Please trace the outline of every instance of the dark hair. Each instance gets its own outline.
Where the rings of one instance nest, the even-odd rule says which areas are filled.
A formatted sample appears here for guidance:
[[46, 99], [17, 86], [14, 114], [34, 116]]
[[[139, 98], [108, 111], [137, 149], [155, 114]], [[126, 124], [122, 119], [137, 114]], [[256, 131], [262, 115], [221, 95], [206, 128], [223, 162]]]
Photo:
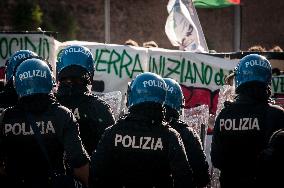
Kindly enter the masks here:
[[243, 95], [255, 100], [259, 102], [268, 102], [272, 92], [271, 91], [271, 86], [261, 82], [257, 81], [252, 81], [243, 84], [236, 88], [236, 94], [239, 95]]
[[158, 44], [154, 41], [148, 41], [143, 43], [143, 47], [148, 48], [158, 48]]
[[265, 48], [260, 45], [253, 45], [255, 46], [251, 46], [248, 50], [248, 51], [253, 52], [264, 52], [267, 50]]
[[274, 46], [273, 48], [268, 51], [272, 52], [283, 52], [283, 49], [279, 46]]

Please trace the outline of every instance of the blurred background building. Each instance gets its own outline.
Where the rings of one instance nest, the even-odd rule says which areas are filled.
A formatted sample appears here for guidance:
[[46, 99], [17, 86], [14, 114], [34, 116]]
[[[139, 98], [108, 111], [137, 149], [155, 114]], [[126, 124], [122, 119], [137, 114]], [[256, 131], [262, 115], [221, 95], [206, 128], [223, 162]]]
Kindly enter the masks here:
[[[0, 30], [12, 31], [35, 30], [39, 27], [43, 30], [58, 32], [57, 38], [59, 41], [74, 40], [79, 40], [97, 42], [105, 42], [105, 0], [27, 0], [23, 1], [15, 0], [0, 0]], [[160, 48], [174, 49], [178, 49], [172, 46], [167, 37], [164, 30], [165, 25], [168, 14], [166, 7], [169, 0], [109, 0], [110, 4], [110, 43], [117, 44], [122, 44], [130, 38], [141, 44], [146, 41], [154, 40]], [[240, 50], [245, 51], [250, 47], [256, 45], [260, 45], [269, 50], [276, 45], [284, 48], [284, 23], [282, 20], [284, 13], [284, 0], [241, 0], [241, 8], [240, 17], [241, 21], [240, 42]], [[229, 52], [234, 51], [234, 6], [216, 9], [197, 9], [198, 14], [209, 49], [219, 52]]]

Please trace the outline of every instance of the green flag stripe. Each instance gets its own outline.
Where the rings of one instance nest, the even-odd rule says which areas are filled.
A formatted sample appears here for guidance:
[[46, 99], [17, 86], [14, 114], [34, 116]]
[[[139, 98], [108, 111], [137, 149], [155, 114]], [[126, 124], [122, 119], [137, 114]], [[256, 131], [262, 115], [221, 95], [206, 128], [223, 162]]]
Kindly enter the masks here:
[[233, 3], [229, 2], [226, 0], [194, 0], [193, 2], [195, 6], [195, 7], [200, 8], [220, 8], [227, 7], [232, 5], [236, 5]]

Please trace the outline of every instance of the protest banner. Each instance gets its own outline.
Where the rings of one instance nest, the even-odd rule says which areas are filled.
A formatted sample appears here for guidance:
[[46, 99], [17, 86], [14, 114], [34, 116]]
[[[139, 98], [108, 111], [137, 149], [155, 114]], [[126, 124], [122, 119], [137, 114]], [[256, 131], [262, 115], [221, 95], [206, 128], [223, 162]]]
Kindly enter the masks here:
[[[122, 45], [108, 44], [78, 41], [69, 41], [62, 44], [59, 49], [61, 49], [68, 45], [77, 44], [86, 46], [92, 51], [95, 61], [95, 69], [93, 90], [97, 92], [105, 92], [120, 91], [124, 96], [127, 90], [127, 83], [131, 81], [137, 74], [144, 72], [152, 72], [160, 75], [163, 77], [169, 77], [174, 79], [181, 84], [186, 103], [184, 108], [192, 108], [203, 104], [208, 105], [211, 113], [215, 114], [217, 109], [219, 90], [224, 84], [224, 77], [229, 74], [229, 71], [234, 69], [239, 60], [238, 58], [231, 59], [227, 57], [222, 57], [212, 56], [212, 54], [202, 53], [196, 53], [177, 50], [171, 50], [159, 48], [146, 48]], [[272, 89], [273, 93], [284, 93], [283, 77], [273, 77], [272, 84]]]
[[275, 94], [282, 94], [283, 96], [284, 92], [284, 75], [279, 75], [281, 76], [273, 76], [272, 81], [272, 92]]
[[15, 52], [19, 50], [30, 50], [37, 53], [39, 56], [47, 60], [51, 63], [52, 67], [55, 68], [54, 63], [56, 59], [56, 51], [60, 43], [55, 39], [42, 33], [12, 33], [0, 32], [0, 67], [4, 66], [7, 59]]
[[273, 97], [275, 101], [276, 104], [279, 105], [284, 108], [284, 75], [279, 75], [281, 76], [273, 76], [272, 81], [272, 89]]
[[[95, 60], [95, 64], [94, 83], [91, 89], [95, 92], [106, 92], [120, 91], [124, 99], [126, 93], [128, 83], [137, 75], [143, 72], [151, 72], [156, 73], [164, 77], [169, 77], [174, 79], [180, 83], [185, 97], [185, 108], [192, 108], [203, 104], [208, 105], [211, 114], [215, 114], [218, 102], [219, 89], [224, 85], [224, 77], [237, 65], [239, 58], [230, 59], [228, 55], [221, 57], [206, 53], [198, 53], [176, 50], [171, 50], [159, 48], [147, 48], [122, 45], [110, 44], [82, 41], [69, 41], [61, 43], [57, 41], [52, 37], [41, 34], [27, 34], [23, 33], [15, 34], [0, 33], [0, 66], [3, 66], [5, 61], [16, 51], [22, 49], [28, 49], [34, 51], [44, 58], [48, 59], [55, 71], [55, 64], [57, 60], [57, 56], [60, 50], [67, 46], [76, 44], [85, 46], [91, 50]], [[284, 91], [284, 78], [280, 76], [275, 76], [272, 81], [272, 90], [274, 94], [283, 95]]]
[[[228, 74], [235, 66], [237, 64], [237, 60], [233, 60], [210, 56], [208, 55], [175, 50], [170, 50], [158, 48], [146, 48], [121, 45], [107, 44], [86, 42], [71, 41], [64, 43], [63, 42], [61, 48], [73, 44], [78, 44], [86, 46], [92, 51], [95, 61], [95, 69], [93, 90], [103, 92], [119, 91], [124, 95], [127, 90], [127, 83], [131, 81], [137, 74], [144, 72], [152, 72], [160, 75], [163, 77], [169, 77], [174, 79], [180, 83], [184, 92], [186, 100], [186, 108], [190, 108], [201, 104], [205, 104], [209, 106], [211, 111], [214, 113], [216, 109], [219, 89], [224, 83], [224, 76]], [[101, 86], [99, 88], [96, 84]]]

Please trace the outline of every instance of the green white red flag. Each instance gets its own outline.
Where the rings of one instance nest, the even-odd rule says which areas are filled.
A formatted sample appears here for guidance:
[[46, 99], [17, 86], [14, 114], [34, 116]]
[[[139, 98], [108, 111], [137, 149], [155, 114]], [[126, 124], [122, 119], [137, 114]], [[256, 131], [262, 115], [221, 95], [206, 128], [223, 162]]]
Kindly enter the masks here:
[[240, 4], [240, 0], [193, 0], [193, 2], [196, 8], [221, 8], [230, 6], [234, 5], [238, 5]]

